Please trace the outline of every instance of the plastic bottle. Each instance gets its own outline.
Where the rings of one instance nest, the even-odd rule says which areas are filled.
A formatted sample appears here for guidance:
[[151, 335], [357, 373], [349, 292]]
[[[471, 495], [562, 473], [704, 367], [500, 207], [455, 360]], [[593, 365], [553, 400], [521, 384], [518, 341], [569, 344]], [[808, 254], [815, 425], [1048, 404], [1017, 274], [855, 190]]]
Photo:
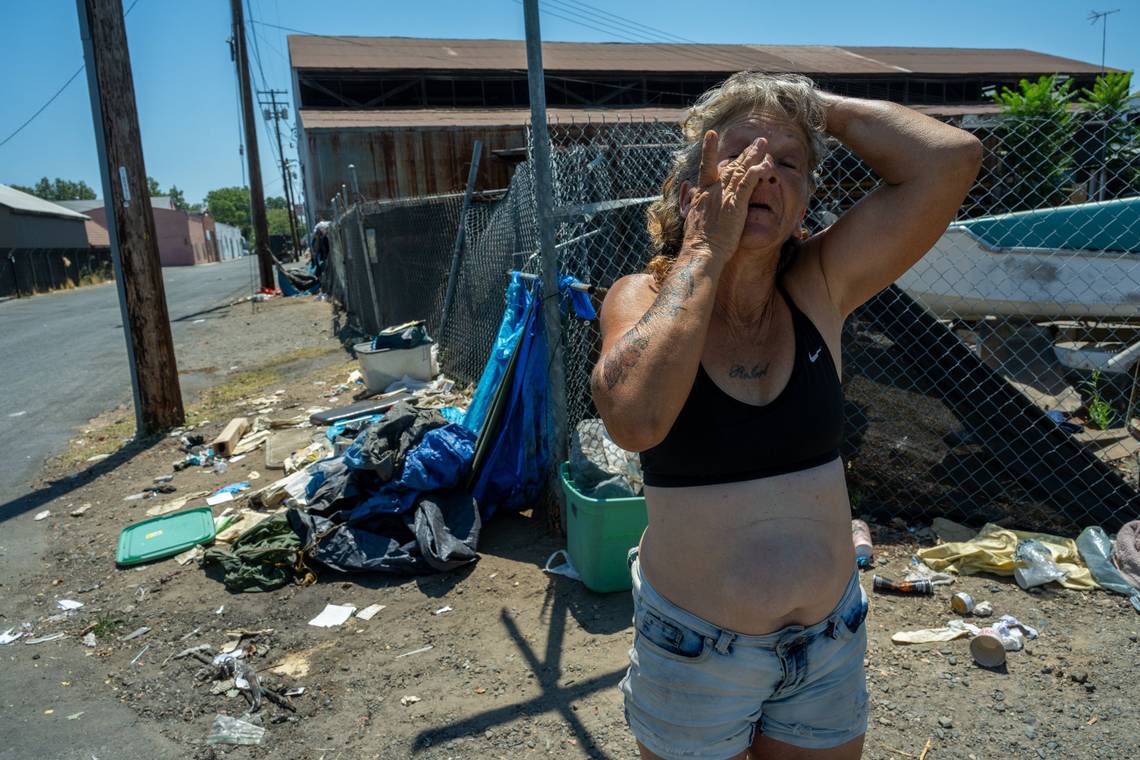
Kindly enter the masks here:
[[855, 519], [851, 521], [852, 539], [854, 545], [857, 564], [859, 568], [865, 568], [871, 566], [873, 558], [873, 547], [869, 525], [862, 520]]

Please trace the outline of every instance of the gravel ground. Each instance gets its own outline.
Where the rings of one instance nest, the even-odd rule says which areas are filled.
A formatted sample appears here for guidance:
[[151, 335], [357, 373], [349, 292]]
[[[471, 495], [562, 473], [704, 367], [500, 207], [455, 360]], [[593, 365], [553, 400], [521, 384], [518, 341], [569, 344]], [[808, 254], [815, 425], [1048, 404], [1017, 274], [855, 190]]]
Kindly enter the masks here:
[[[59, 683], [58, 692], [90, 715], [108, 700], [128, 705], [141, 722], [185, 749], [185, 757], [318, 758], [635, 758], [636, 747], [624, 723], [617, 684], [626, 666], [632, 608], [628, 593], [596, 594], [565, 578], [545, 575], [540, 568], [562, 540], [545, 532], [545, 518], [528, 513], [499, 517], [483, 528], [479, 563], [459, 573], [411, 579], [326, 574], [314, 585], [261, 594], [232, 595], [193, 564], [182, 567], [170, 560], [132, 569], [115, 568], [115, 538], [123, 526], [142, 517], [150, 501], [123, 501], [181, 458], [174, 438], [167, 438], [115, 461], [115, 467], [43, 506], [52, 516], [33, 525], [51, 548], [40, 567], [4, 579], [0, 589], [0, 630], [29, 621], [39, 635], [63, 631], [68, 637], [41, 644], [0, 646], [3, 670]], [[1140, 672], [1137, 615], [1120, 596], [1055, 588], [1025, 593], [1008, 578], [965, 577], [930, 598], [871, 596], [867, 666], [873, 706], [865, 758], [927, 758], [1136, 758], [1135, 673]], [[197, 644], [220, 648], [245, 629], [259, 677], [270, 686], [305, 687], [292, 712], [271, 704], [260, 710], [267, 732], [264, 746], [225, 747], [205, 744], [216, 714], [243, 715], [245, 699], [198, 678], [202, 663], [170, 657]], [[949, 594], [962, 589], [1039, 629], [1041, 635], [998, 672], [974, 665], [966, 641], [902, 647], [888, 640], [896, 630], [935, 627], [950, 619]], [[204, 434], [214, 434], [247, 398], [283, 388], [279, 410], [292, 414], [329, 400], [354, 365], [328, 356], [321, 365], [303, 358], [267, 374], [235, 375], [195, 410]], [[873, 525], [879, 574], [900, 578], [913, 551], [930, 540], [920, 524], [886, 520]], [[258, 450], [220, 476], [207, 469], [175, 473], [176, 494], [210, 489], [260, 473], [261, 484], [272, 478]], [[353, 619], [338, 629], [320, 629], [306, 624], [328, 603], [386, 606], [369, 622]], [[72, 715], [42, 703], [28, 720], [66, 722]], [[58, 620], [55, 600], [84, 601], [83, 609]], [[57, 477], [75, 470], [64, 458], [48, 472]], [[87, 649], [80, 638], [93, 623], [98, 643]], [[59, 665], [81, 651], [84, 668]], [[120, 638], [145, 625], [152, 630], [128, 642]], [[4, 693], [5, 708], [13, 710], [20, 697]], [[80, 518], [68, 514], [85, 503], [91, 505]], [[217, 353], [203, 344], [203, 360]]]

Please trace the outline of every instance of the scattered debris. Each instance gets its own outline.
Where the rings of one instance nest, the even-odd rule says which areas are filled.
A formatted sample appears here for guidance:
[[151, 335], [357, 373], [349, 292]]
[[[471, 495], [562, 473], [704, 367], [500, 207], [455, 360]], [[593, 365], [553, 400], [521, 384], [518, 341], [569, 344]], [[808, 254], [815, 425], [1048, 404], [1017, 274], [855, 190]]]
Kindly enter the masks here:
[[214, 721], [207, 739], [208, 744], [258, 745], [262, 743], [266, 730], [262, 727], [237, 718], [225, 715], [217, 715]]
[[22, 637], [25, 633], [21, 631], [13, 633], [14, 628], [10, 628], [0, 633], [0, 645], [5, 645], [10, 644]]
[[67, 720], [76, 720], [80, 718], [86, 711], [81, 711], [67, 716]]
[[230, 420], [220, 433], [210, 444], [218, 457], [226, 457], [235, 453], [234, 449], [251, 426], [248, 417], [237, 417]]
[[402, 706], [406, 706], [422, 701], [420, 697], [412, 695], [401, 697], [400, 702]]
[[450, 606], [445, 606], [438, 609], [433, 612], [434, 615], [438, 615], [453, 611], [453, 608]]
[[69, 611], [77, 610], [83, 607], [84, 603], [73, 600], [65, 599], [61, 599], [56, 602], [57, 606], [62, 610]]
[[247, 435], [237, 442], [233, 449], [233, 454], [239, 455], [248, 453], [262, 446], [269, 437], [270, 434], [268, 430], [264, 430], [253, 433]]
[[125, 642], [133, 640], [147, 634], [151, 631], [151, 628], [147, 626], [142, 626], [131, 633], [119, 639], [120, 641]]
[[32, 645], [54, 641], [64, 638], [68, 635], [62, 631], [57, 633], [51, 634], [35, 638], [30, 638], [25, 640], [25, 644]]
[[368, 621], [378, 613], [387, 607], [386, 605], [376, 604], [372, 604], [357, 613], [356, 618]]
[[896, 581], [877, 575], [873, 575], [873, 590], [881, 593], [888, 592], [906, 595], [922, 595], [931, 596], [934, 592], [934, 587], [931, 581], [923, 579], [917, 580]]
[[396, 659], [413, 655], [425, 652], [433, 649], [433, 645], [430, 644], [425, 646], [396, 656]]
[[149, 643], [130, 661], [130, 665], [134, 666], [149, 649], [151, 645]]
[[94, 648], [97, 644], [97, 640], [96, 636], [94, 632], [87, 632], [83, 637], [81, 641], [84, 646], [90, 648]]
[[41, 521], [49, 517], [51, 513], [50, 510], [43, 510], [35, 515], [33, 519], [36, 521]]
[[89, 502], [82, 505], [74, 510], [70, 512], [70, 516], [75, 517], [80, 517], [91, 508], [91, 504]]
[[197, 491], [172, 500], [152, 506], [146, 511], [146, 515], [151, 516], [158, 516], [181, 510], [191, 501], [209, 495], [210, 491]]
[[327, 604], [323, 611], [316, 617], [309, 621], [310, 625], [327, 628], [340, 626], [348, 620], [356, 610], [356, 607], [351, 605], [339, 605]]
[[305, 692], [305, 687], [294, 687], [288, 689], [284, 691], [283, 695], [286, 697], [302, 696]]

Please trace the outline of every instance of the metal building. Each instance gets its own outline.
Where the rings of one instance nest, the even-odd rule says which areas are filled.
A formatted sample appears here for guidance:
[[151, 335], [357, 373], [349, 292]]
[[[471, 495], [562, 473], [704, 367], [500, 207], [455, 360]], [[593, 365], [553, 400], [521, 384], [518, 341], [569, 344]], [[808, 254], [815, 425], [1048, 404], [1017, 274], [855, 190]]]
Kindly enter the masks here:
[[[508, 40], [464, 40], [374, 37], [289, 36], [289, 48], [306, 200], [311, 213], [328, 218], [330, 200], [350, 179], [348, 165], [355, 164], [362, 194], [371, 199], [401, 198], [463, 189], [474, 140], [483, 141], [477, 189], [506, 188], [513, 163], [523, 155], [529, 113], [524, 42]], [[1025, 50], [1002, 49], [592, 43], [547, 42], [542, 46], [550, 120], [676, 119], [697, 96], [735, 71], [796, 72], [812, 76], [822, 87], [838, 94], [893, 100], [938, 115], [994, 112], [991, 92], [1003, 86], [1016, 87], [1019, 79], [1059, 73], [1074, 79], [1074, 89], [1091, 85], [1101, 69], [1096, 65]]]

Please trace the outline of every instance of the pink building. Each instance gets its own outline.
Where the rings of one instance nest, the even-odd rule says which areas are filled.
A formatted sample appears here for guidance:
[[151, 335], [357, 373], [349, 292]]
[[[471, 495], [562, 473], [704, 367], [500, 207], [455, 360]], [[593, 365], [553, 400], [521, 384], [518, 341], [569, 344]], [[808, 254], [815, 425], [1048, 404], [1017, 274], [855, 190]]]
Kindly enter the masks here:
[[[161, 266], [188, 266], [219, 261], [213, 218], [205, 214], [189, 214], [169, 207], [169, 199], [163, 197], [151, 198]], [[83, 213], [90, 217], [99, 226], [106, 228], [106, 211], [101, 201], [67, 202], [71, 205], [84, 205]]]

